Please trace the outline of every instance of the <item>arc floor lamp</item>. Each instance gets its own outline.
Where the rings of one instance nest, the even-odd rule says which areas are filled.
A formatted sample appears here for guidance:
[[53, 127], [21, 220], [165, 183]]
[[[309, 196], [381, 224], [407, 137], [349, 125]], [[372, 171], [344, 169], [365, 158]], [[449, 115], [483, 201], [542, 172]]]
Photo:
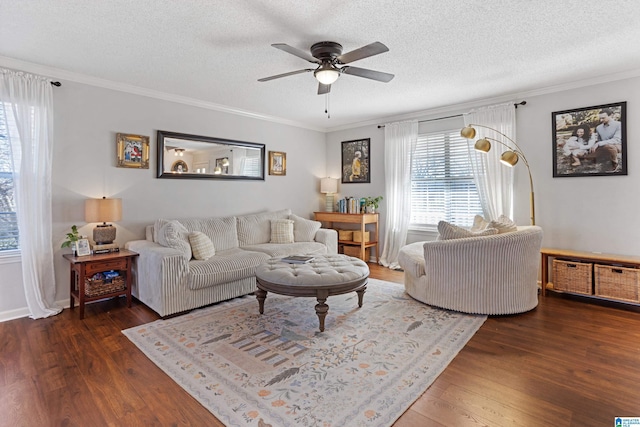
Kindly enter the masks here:
[[487, 126], [475, 124], [469, 124], [462, 129], [460, 133], [463, 138], [472, 139], [476, 137], [476, 131], [475, 127], [488, 129], [500, 135], [512, 144], [511, 146], [499, 140], [488, 137], [484, 137], [476, 141], [474, 146], [475, 150], [486, 153], [490, 152], [491, 146], [491, 140], [506, 147], [508, 149], [501, 154], [500, 161], [505, 165], [513, 168], [521, 157], [527, 168], [530, 184], [530, 217], [531, 225], [535, 225], [534, 187], [530, 168], [527, 160], [522, 151], [516, 142], [501, 132], [497, 130]]

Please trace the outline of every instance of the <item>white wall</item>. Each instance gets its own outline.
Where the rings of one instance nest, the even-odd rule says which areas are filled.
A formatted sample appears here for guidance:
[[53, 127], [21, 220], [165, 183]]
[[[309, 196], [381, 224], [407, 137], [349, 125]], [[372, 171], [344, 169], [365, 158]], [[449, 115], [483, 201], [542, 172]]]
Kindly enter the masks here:
[[[233, 215], [288, 208], [298, 215], [311, 218], [313, 212], [324, 206], [324, 199], [319, 192], [319, 180], [326, 175], [326, 153], [324, 133], [237, 115], [230, 114], [63, 80], [62, 87], [54, 88], [54, 142], [52, 193], [53, 199], [53, 242], [57, 289], [56, 300], [68, 300], [69, 267], [62, 254], [69, 251], [59, 249], [65, 234], [74, 223], [78, 225], [82, 234], [91, 236], [93, 226], [84, 223], [84, 202], [86, 198], [119, 197], [123, 199], [123, 220], [117, 223], [117, 242], [122, 246], [126, 241], [144, 238], [144, 226], [161, 217], [168, 218]], [[268, 162], [264, 181], [156, 179], [156, 130], [163, 130], [267, 144], [266, 150], [285, 152], [287, 156], [287, 176], [268, 176]], [[117, 168], [115, 139], [118, 132], [151, 136], [150, 169]], [[25, 308], [19, 263], [0, 264], [0, 275], [2, 279], [0, 313]]]
[[[527, 105], [517, 108], [517, 132], [516, 141], [526, 155], [530, 165], [535, 187], [536, 223], [544, 229], [544, 246], [568, 249], [632, 255], [640, 255], [640, 228], [638, 224], [639, 199], [637, 195], [640, 182], [640, 139], [640, 77], [537, 95], [525, 95], [515, 98], [514, 103], [526, 99]], [[551, 112], [612, 103], [627, 101], [627, 144], [628, 176], [618, 176], [553, 178], [552, 161], [553, 146]], [[372, 184], [341, 184], [340, 191], [343, 195], [365, 194], [370, 195], [384, 194], [384, 145], [383, 130], [372, 125], [361, 128], [337, 131], [327, 135], [327, 170], [334, 176], [339, 176], [340, 141], [371, 137]], [[515, 171], [515, 187], [514, 216], [517, 223], [524, 225], [529, 224], [529, 182], [526, 167], [517, 164]], [[428, 234], [411, 232], [407, 241], [428, 240], [434, 237]], [[457, 109], [454, 105], [440, 117], [469, 112], [469, 107]], [[439, 115], [425, 112], [418, 120], [435, 118]], [[381, 205], [381, 220], [385, 218], [386, 206]], [[496, 104], [489, 99], [484, 105]]]

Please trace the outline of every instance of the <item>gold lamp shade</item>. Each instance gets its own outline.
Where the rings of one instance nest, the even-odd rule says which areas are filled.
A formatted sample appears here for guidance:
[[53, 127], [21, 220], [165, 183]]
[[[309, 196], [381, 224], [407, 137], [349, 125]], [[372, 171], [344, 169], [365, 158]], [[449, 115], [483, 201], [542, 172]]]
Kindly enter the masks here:
[[506, 151], [500, 156], [500, 161], [504, 164], [508, 166], [513, 167], [518, 163], [519, 157], [515, 152], [511, 151]]
[[474, 149], [481, 152], [487, 153], [489, 152], [491, 148], [491, 144], [489, 140], [485, 138], [476, 141], [475, 146], [474, 144]]
[[474, 138], [476, 134], [476, 130], [472, 127], [469, 126], [465, 127], [461, 130], [461, 136], [468, 139], [472, 139]]

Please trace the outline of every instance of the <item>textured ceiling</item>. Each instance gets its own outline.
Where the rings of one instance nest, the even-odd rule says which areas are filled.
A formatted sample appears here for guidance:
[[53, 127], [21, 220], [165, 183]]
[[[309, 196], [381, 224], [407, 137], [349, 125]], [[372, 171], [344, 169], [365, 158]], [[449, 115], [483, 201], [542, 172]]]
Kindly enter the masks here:
[[[392, 1], [196, 0], [0, 0], [0, 56], [20, 60], [73, 73], [190, 99], [233, 110], [324, 130], [487, 98], [520, 93], [597, 77], [640, 70], [640, 0], [512, 0]], [[306, 61], [269, 46], [273, 43], [285, 43], [306, 52], [313, 43], [327, 40], [342, 43], [345, 53], [378, 40], [387, 45], [391, 51], [355, 62], [351, 65], [396, 74], [391, 82], [383, 83], [343, 74], [333, 86], [329, 100], [331, 119], [324, 114], [326, 97], [316, 95], [317, 83], [310, 72], [267, 82], [256, 81], [260, 78], [310, 67]]]

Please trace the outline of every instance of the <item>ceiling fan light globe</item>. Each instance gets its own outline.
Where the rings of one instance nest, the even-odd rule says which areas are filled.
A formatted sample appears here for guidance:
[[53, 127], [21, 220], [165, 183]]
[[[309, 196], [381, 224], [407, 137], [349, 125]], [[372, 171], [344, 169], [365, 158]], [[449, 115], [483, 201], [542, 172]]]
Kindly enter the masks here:
[[315, 77], [320, 83], [327, 85], [333, 84], [337, 80], [339, 76], [339, 72], [337, 70], [330, 68], [320, 68], [313, 72]]

